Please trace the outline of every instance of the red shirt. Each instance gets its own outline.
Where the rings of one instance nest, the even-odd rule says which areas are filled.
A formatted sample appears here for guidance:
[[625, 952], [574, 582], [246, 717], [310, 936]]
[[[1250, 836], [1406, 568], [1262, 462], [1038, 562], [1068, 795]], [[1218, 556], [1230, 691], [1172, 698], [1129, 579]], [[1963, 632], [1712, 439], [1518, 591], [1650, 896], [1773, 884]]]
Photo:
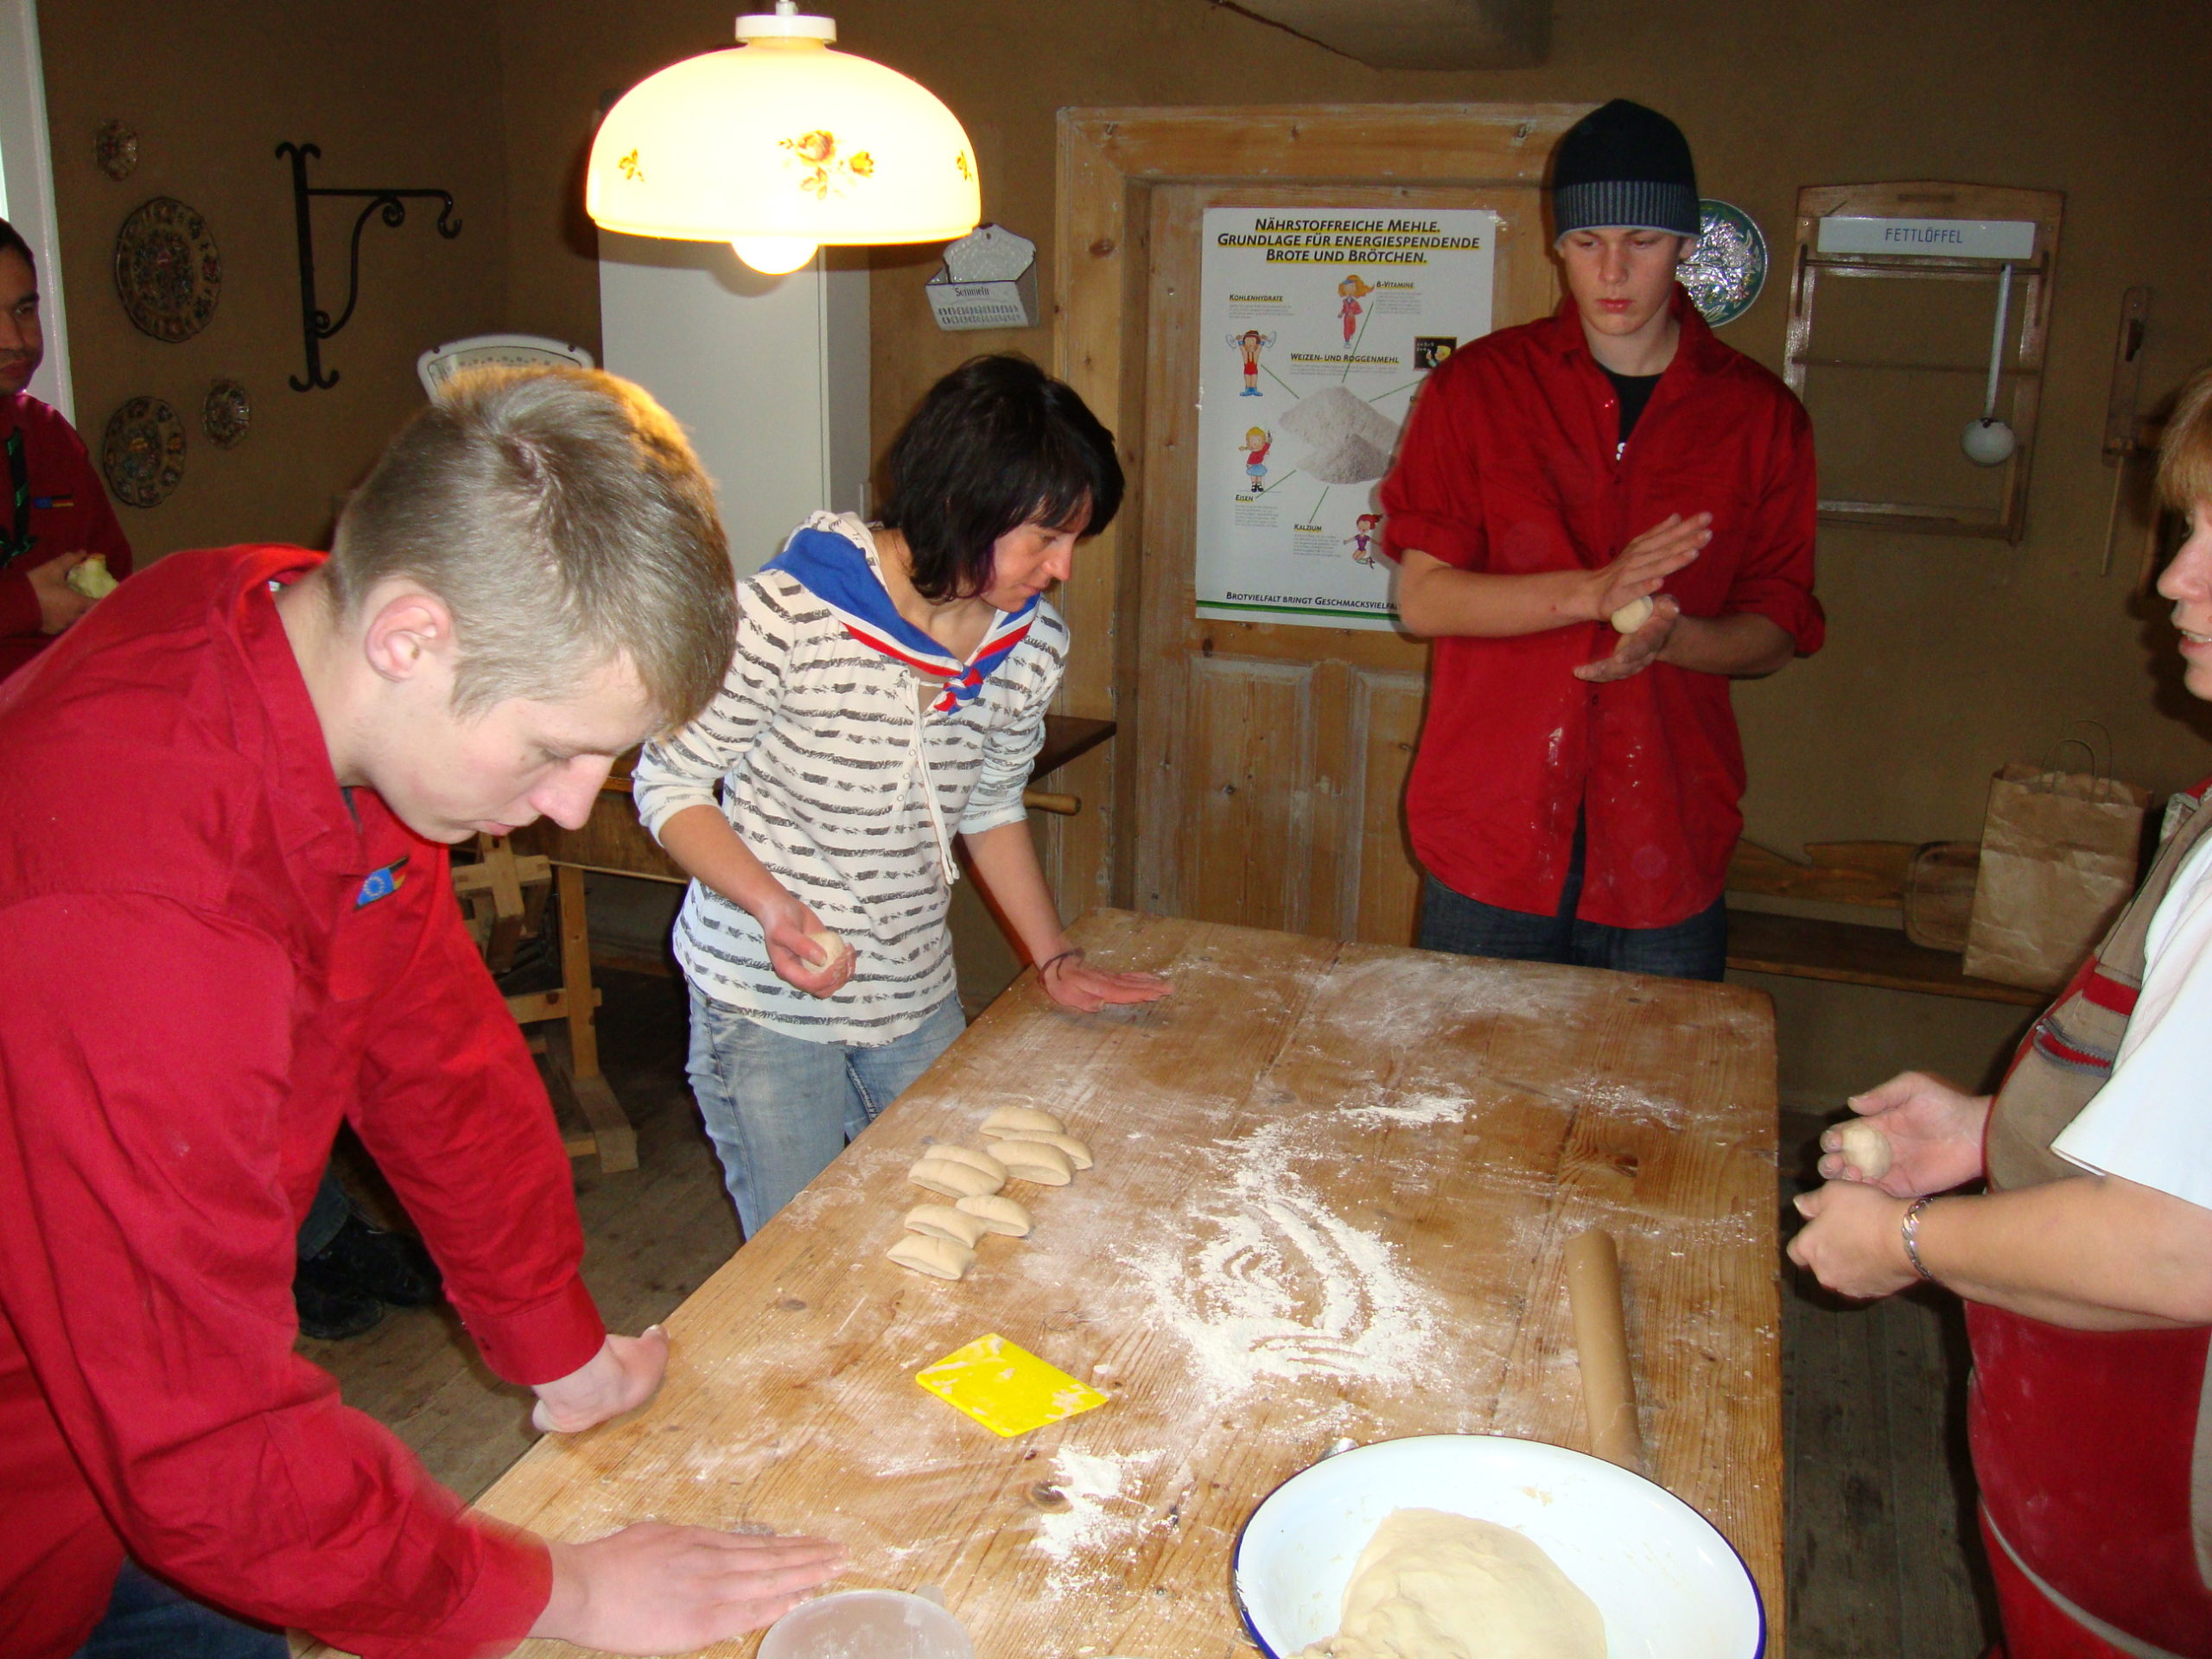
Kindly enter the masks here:
[[[1504, 575], [1598, 568], [1671, 513], [1713, 512], [1712, 541], [1664, 586], [1688, 617], [1764, 614], [1792, 635], [1801, 656], [1821, 646], [1825, 620], [1813, 591], [1815, 489], [1809, 425], [1801, 405], [1774, 375], [1720, 343], [1678, 288], [1679, 348], [1619, 455], [1617, 395], [1592, 357], [1571, 299], [1553, 318], [1493, 333], [1460, 348], [1434, 371], [1419, 395], [1394, 468], [1381, 487], [1386, 553], [1417, 549], [1454, 568]], [[1578, 817], [1586, 817], [1586, 861], [1579, 916], [1595, 924], [1641, 929], [1674, 925], [1704, 910], [1719, 896], [1739, 828], [1745, 771], [1726, 677], [1658, 664], [1624, 681], [1596, 685], [1573, 677], [1573, 668], [1610, 654], [1618, 637], [1601, 620], [1509, 639], [1440, 638], [1434, 642], [1429, 704], [1408, 791], [1408, 817], [1417, 858], [1445, 886], [1485, 904], [1526, 912], [1554, 914], [1564, 887]]]
[[131, 550], [79, 435], [57, 410], [26, 393], [0, 398], [0, 442], [14, 431], [22, 434], [27, 488], [25, 531], [32, 539], [29, 549], [8, 557], [16, 525], [12, 479], [0, 464], [0, 681], [43, 651], [53, 637], [42, 633], [41, 607], [27, 577], [30, 569], [63, 554], [85, 551], [105, 556], [111, 573], [119, 579], [131, 571]]
[[577, 1271], [582, 1246], [567, 1159], [522, 1038], [467, 938], [449, 887], [446, 849], [416, 837], [367, 790], [342, 792], [267, 585], [318, 562], [298, 548], [255, 547], [175, 554], [121, 588], [0, 693], [0, 1653], [69, 1655], [101, 1614], [124, 1552], [205, 1600], [366, 1656], [464, 1656], [511, 1646], [543, 1610], [551, 1580], [543, 1546], [467, 1515], [387, 1430], [341, 1404], [334, 1381], [294, 1354], [296, 1238], [342, 1115], [372, 1150], [444, 1268], [447, 1293], [494, 1370], [524, 1384], [568, 1375], [599, 1350], [604, 1330]]

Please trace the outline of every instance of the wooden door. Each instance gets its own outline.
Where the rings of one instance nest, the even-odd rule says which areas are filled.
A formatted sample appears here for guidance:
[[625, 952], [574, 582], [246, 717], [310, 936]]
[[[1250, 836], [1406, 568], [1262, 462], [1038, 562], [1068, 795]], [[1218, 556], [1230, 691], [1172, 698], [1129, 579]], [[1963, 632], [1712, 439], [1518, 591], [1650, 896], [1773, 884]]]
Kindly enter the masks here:
[[1551, 148], [1589, 105], [1400, 104], [1061, 111], [1054, 269], [1055, 366], [1116, 434], [1131, 485], [1122, 515], [1082, 555], [1058, 597], [1076, 637], [1058, 711], [1117, 721], [1117, 742], [1071, 765], [1056, 785], [1084, 798], [1085, 811], [1045, 826], [1039, 849], [1065, 914], [1101, 904], [1398, 944], [1410, 941], [1418, 884], [1402, 833], [1401, 794], [1421, 713], [1427, 648], [1394, 634], [1197, 621], [1194, 604], [1195, 402], [1198, 217], [1206, 206], [1313, 203], [1488, 207], [1501, 214], [1493, 325], [1539, 316], [1552, 304], [1554, 281], [1541, 242], [1541, 186]]
[[1137, 903], [1147, 912], [1396, 945], [1413, 943], [1420, 880], [1403, 829], [1402, 791], [1422, 715], [1428, 646], [1404, 633], [1224, 620], [1196, 612], [1199, 272], [1202, 215], [1208, 207], [1490, 209], [1498, 213], [1493, 327], [1526, 321], [1549, 309], [1554, 289], [1537, 186], [1261, 185], [1249, 181], [1164, 185], [1151, 190], [1140, 579], [1141, 645], [1137, 667], [1135, 861]]

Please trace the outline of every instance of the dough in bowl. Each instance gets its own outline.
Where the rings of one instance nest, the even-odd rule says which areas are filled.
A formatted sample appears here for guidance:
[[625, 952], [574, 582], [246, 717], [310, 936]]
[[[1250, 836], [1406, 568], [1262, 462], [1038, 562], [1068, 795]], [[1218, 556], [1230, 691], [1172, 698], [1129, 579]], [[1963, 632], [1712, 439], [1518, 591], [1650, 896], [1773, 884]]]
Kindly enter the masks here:
[[1607, 1659], [1604, 1616], [1538, 1545], [1510, 1527], [1433, 1510], [1405, 1508], [1387, 1516], [1361, 1554], [1345, 1591], [1338, 1634], [1305, 1649], [1298, 1659]]

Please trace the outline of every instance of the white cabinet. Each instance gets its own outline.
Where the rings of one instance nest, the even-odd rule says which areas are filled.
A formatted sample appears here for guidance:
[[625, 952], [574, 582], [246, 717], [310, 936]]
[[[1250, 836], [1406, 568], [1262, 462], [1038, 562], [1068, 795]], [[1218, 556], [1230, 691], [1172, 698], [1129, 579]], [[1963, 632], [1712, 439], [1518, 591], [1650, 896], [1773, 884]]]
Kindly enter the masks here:
[[602, 359], [605, 369], [644, 385], [683, 425], [715, 484], [735, 569], [747, 575], [775, 554], [792, 529], [817, 508], [868, 512], [869, 372], [868, 287], [864, 251], [832, 251], [786, 276], [761, 276], [740, 263], [728, 245], [636, 238], [600, 232]]

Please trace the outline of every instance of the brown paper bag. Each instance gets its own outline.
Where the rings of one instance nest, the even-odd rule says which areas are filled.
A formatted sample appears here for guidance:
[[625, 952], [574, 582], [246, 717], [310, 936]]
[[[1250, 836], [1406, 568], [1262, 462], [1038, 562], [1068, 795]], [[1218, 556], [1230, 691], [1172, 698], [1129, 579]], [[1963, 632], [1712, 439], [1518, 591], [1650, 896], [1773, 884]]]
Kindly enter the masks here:
[[2135, 888], [2147, 791], [2112, 779], [2010, 764], [1993, 775], [1964, 962], [1966, 975], [2041, 990], [2057, 990], [2093, 950]]

